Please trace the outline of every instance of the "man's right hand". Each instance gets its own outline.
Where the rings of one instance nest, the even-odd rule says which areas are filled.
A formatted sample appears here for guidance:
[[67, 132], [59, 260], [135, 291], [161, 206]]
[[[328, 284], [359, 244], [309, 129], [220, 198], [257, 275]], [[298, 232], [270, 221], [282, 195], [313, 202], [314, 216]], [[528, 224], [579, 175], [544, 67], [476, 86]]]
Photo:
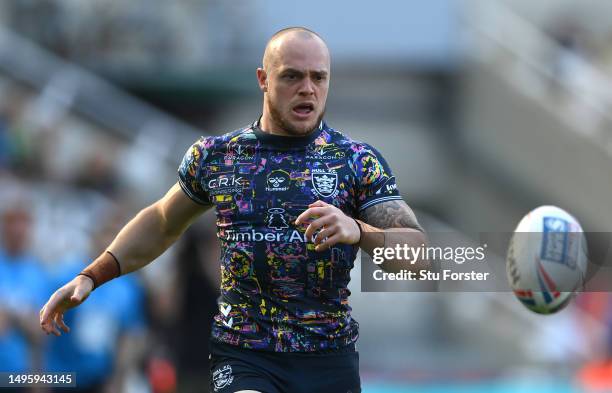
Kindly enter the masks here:
[[40, 322], [42, 330], [48, 334], [52, 333], [59, 337], [61, 334], [57, 327], [67, 333], [71, 331], [64, 321], [64, 314], [67, 310], [75, 307], [81, 304], [89, 295], [93, 289], [94, 283], [88, 276], [79, 275], [55, 292], [40, 311]]

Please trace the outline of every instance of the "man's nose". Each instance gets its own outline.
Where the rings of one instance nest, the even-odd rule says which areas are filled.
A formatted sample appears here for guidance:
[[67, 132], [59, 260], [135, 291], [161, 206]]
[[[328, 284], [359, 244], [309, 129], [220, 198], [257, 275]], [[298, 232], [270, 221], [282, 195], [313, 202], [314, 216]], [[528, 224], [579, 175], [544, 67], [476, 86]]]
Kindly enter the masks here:
[[311, 95], [315, 93], [314, 85], [313, 81], [309, 78], [304, 78], [304, 80], [300, 87], [300, 89], [299, 93], [303, 95]]

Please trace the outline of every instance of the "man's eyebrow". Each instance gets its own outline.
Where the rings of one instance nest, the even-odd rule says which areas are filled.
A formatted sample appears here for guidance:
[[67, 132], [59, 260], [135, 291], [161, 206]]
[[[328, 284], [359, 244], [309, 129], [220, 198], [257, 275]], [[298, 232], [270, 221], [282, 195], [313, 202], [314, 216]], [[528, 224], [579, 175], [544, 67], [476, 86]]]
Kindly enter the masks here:
[[293, 68], [286, 68], [281, 71], [281, 73], [297, 73], [302, 74], [305, 73], [301, 70]]
[[[306, 71], [298, 69], [292, 68], [286, 68], [281, 71], [281, 74], [290, 73], [302, 74], [306, 73]], [[317, 70], [309, 71], [315, 74], [323, 75], [327, 75], [328, 73], [328, 71], [323, 69], [321, 70]]]

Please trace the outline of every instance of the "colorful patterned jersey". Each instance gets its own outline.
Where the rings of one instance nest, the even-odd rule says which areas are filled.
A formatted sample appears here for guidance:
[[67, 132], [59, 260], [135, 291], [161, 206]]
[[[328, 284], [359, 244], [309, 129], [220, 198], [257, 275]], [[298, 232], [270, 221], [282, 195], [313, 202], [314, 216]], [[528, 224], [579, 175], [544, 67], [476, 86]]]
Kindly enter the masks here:
[[357, 251], [357, 246], [338, 244], [325, 251], [315, 252], [313, 243], [305, 240], [306, 225], [294, 226], [295, 219], [317, 199], [332, 204], [349, 216], [356, 217], [360, 211], [381, 202], [400, 199], [395, 181], [386, 162], [377, 151], [368, 145], [353, 140], [323, 123], [311, 133], [302, 137], [284, 137], [263, 132], [256, 123], [247, 127], [221, 136], [202, 138], [189, 148], [179, 169], [179, 183], [186, 194], [197, 203], [215, 206], [217, 220], [217, 233], [221, 246], [221, 294], [218, 301], [219, 311], [213, 322], [213, 340], [247, 348], [281, 352], [305, 352], [340, 349], [354, 343], [358, 336], [358, 323], [352, 319], [348, 299], [350, 292], [347, 287]]

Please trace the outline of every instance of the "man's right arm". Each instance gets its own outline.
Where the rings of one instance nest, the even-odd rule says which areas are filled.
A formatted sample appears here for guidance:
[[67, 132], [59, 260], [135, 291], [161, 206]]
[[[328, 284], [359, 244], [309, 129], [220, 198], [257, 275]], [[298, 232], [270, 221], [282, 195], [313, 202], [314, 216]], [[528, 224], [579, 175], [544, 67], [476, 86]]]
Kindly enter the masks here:
[[209, 209], [211, 205], [200, 205], [189, 198], [177, 183], [168, 192], [163, 198], [141, 211], [121, 230], [108, 248], [120, 262], [122, 275], [140, 269], [158, 257], [174, 243], [197, 217]]
[[[40, 321], [42, 329], [47, 333], [60, 334], [57, 326], [66, 332], [70, 331], [63, 321], [63, 315], [66, 310], [78, 306], [88, 297], [92, 290], [120, 273], [125, 274], [140, 269], [155, 259], [174, 243], [196, 218], [209, 209], [210, 205], [198, 204], [188, 197], [177, 183], [168, 192], [163, 198], [138, 213], [118, 234], [106, 251], [84, 270], [85, 275], [80, 275], [56, 291], [40, 311]], [[100, 280], [95, 282], [92, 278]]]

